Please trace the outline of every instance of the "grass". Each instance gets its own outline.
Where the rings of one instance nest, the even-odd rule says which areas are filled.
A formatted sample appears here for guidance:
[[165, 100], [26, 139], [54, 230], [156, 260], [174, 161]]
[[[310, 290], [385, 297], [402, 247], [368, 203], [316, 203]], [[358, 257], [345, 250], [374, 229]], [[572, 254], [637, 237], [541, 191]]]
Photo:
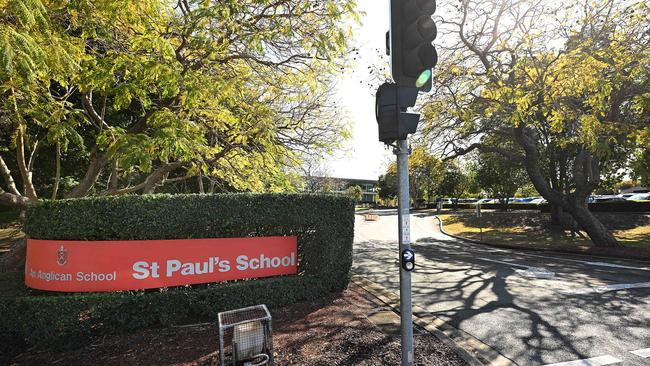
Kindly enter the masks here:
[[[533, 211], [509, 212], [484, 212], [482, 218], [476, 218], [473, 213], [459, 211], [454, 213], [441, 215], [444, 230], [451, 234], [490, 243], [547, 249], [562, 247], [588, 247], [593, 244], [583, 231], [581, 235], [571, 235], [570, 231], [562, 232], [551, 231], [549, 226], [550, 218], [548, 214]], [[650, 215], [620, 213], [622, 214], [599, 214], [601, 221], [604, 222], [623, 246], [650, 249]]]

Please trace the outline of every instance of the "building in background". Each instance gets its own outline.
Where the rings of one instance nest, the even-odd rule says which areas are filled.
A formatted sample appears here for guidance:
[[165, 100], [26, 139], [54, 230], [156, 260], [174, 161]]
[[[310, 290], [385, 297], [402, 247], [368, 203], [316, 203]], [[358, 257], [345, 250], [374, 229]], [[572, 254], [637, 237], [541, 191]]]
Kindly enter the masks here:
[[303, 189], [304, 192], [315, 193], [323, 193], [346, 194], [349, 187], [358, 186], [361, 188], [363, 195], [360, 203], [365, 204], [373, 204], [378, 202], [377, 184], [378, 180], [368, 180], [343, 178], [321, 177], [312, 176], [310, 177], [304, 177], [305, 181]]

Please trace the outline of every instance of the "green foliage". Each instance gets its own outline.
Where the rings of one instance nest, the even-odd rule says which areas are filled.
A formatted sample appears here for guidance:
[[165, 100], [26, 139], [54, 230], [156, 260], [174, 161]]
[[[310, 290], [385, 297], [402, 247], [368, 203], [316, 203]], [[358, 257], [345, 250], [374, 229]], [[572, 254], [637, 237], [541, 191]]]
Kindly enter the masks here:
[[379, 197], [383, 200], [390, 200], [396, 197], [398, 193], [398, 180], [396, 172], [396, 169], [391, 170], [390, 166], [388, 170], [385, 175], [379, 176], [378, 185], [378, 193]]
[[[444, 172], [444, 166], [441, 160], [429, 153], [423, 146], [415, 147], [409, 157], [409, 187], [410, 197], [413, 203], [423, 202], [430, 202], [436, 193], [442, 180]], [[396, 163], [391, 163], [388, 167], [386, 173], [379, 178], [379, 197], [385, 200], [389, 200], [397, 196], [398, 192], [398, 188], [397, 167]]]
[[[2, 145], [19, 149], [14, 140], [19, 131], [26, 143], [27, 157], [34, 150], [37, 158], [48, 159], [58, 143], [62, 148], [63, 179], [78, 183], [70, 196], [79, 197], [98, 192], [121, 194], [136, 192], [151, 193], [152, 187], [165, 182], [170, 173], [173, 178], [194, 177], [201, 173], [225, 191], [277, 192], [292, 190], [288, 169], [299, 165], [303, 151], [316, 154], [330, 151], [349, 135], [346, 121], [340, 115], [331, 98], [331, 82], [342, 68], [350, 36], [348, 20], [356, 18], [353, 0], [291, 1], [254, 0], [209, 2], [194, 0], [173, 3], [154, 0], [88, 1], [7, 0], [0, 4], [0, 126], [10, 132], [0, 136]], [[53, 161], [33, 175], [40, 189], [53, 183]], [[168, 173], [153, 174], [156, 170], [178, 162], [183, 163]], [[136, 184], [149, 176], [154, 180], [147, 184]], [[45, 141], [36, 150], [36, 141]]]
[[412, 150], [409, 160], [409, 180], [411, 197], [414, 202], [423, 201], [427, 203], [431, 202], [442, 181], [444, 174], [444, 166], [442, 161], [428, 152], [423, 146], [419, 146]]
[[173, 195], [126, 196], [40, 202], [28, 209], [25, 232], [32, 238], [70, 240], [127, 240], [298, 235], [299, 275], [293, 276], [146, 291], [86, 294], [53, 294], [38, 292], [16, 296], [0, 298], [0, 309], [5, 315], [0, 320], [0, 339], [24, 346], [57, 346], [89, 341], [90, 337], [147, 327], [215, 320], [217, 312], [261, 302], [273, 307], [316, 298], [327, 292], [342, 290], [347, 285], [352, 261], [354, 206], [351, 199], [344, 197], [313, 195], [232, 194], [228, 195]]
[[363, 191], [361, 187], [357, 185], [353, 185], [355, 186], [350, 186], [346, 191], [346, 195], [352, 199], [353, 199], [355, 203], [359, 203], [363, 198]]
[[511, 161], [499, 155], [491, 153], [479, 154], [477, 165], [476, 178], [478, 185], [482, 189], [492, 198], [506, 199], [515, 195], [519, 188], [529, 183], [527, 175], [522, 166]]
[[[435, 69], [443, 85], [425, 108], [425, 130], [432, 136], [448, 136], [452, 140], [439, 143], [461, 153], [469, 152], [460, 146], [480, 144], [512, 160], [521, 160], [526, 154], [537, 171], [542, 172], [551, 189], [560, 195], [571, 194], [578, 186], [583, 196], [596, 187], [603, 175], [625, 170], [628, 174], [632, 169], [641, 172], [648, 141], [647, 127], [649, 122], [650, 88], [647, 82], [650, 68], [650, 50], [647, 31], [650, 8], [646, 2], [594, 1], [577, 11], [576, 5], [560, 4], [549, 6], [528, 2], [512, 4], [512, 13], [504, 19], [496, 15], [500, 7], [492, 1], [480, 1], [463, 3], [448, 16], [475, 19], [474, 23], [452, 29], [448, 38], [460, 50], [440, 59], [444, 62]], [[580, 152], [585, 152], [598, 161], [598, 176], [587, 180], [573, 176], [575, 166], [580, 166], [576, 159]], [[536, 19], [517, 14], [537, 13]], [[525, 154], [522, 148], [525, 143], [532, 146]], [[541, 25], [550, 23], [558, 27], [545, 28]], [[470, 43], [463, 43], [463, 39], [473, 38]], [[540, 178], [536, 185], [545, 185]], [[533, 156], [533, 148], [540, 157]]]
[[515, 197], [533, 197], [540, 196], [539, 193], [531, 183], [529, 183], [519, 187], [516, 192]]
[[470, 189], [472, 182], [469, 176], [465, 173], [455, 164], [450, 164], [445, 171], [443, 178], [438, 191], [440, 195], [457, 199], [463, 196]]

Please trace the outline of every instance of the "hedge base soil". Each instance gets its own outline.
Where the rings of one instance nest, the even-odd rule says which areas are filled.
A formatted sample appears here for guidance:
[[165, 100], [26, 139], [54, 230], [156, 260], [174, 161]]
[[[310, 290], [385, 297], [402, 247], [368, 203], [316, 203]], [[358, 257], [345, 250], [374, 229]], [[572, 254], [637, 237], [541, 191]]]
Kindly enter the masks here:
[[[400, 335], [387, 335], [368, 320], [367, 315], [381, 307], [371, 301], [371, 295], [352, 283], [342, 295], [332, 295], [314, 302], [301, 303], [272, 311], [276, 365], [366, 365], [400, 365]], [[15, 365], [106, 365], [218, 365], [218, 331], [214, 324], [149, 330], [120, 336], [113, 336], [95, 340], [94, 344], [79, 349], [64, 351], [53, 350], [39, 352], [31, 351], [21, 355], [9, 363]], [[467, 365], [450, 348], [428, 333], [415, 328], [416, 365]]]

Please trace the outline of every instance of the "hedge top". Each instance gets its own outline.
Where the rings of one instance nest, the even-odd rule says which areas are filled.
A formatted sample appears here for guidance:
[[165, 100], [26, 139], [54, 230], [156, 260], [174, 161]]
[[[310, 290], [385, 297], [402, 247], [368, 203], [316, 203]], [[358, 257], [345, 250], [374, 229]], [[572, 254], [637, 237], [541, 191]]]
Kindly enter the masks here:
[[229, 194], [207, 195], [164, 195], [157, 195], [98, 197], [40, 202], [30, 207], [26, 215], [25, 231], [28, 236], [38, 239], [67, 240], [126, 240], [175, 239], [217, 237], [276, 235], [289, 235], [297, 228], [319, 229], [345, 236], [352, 235], [354, 222], [354, 202], [347, 197], [327, 195], [293, 194]]

